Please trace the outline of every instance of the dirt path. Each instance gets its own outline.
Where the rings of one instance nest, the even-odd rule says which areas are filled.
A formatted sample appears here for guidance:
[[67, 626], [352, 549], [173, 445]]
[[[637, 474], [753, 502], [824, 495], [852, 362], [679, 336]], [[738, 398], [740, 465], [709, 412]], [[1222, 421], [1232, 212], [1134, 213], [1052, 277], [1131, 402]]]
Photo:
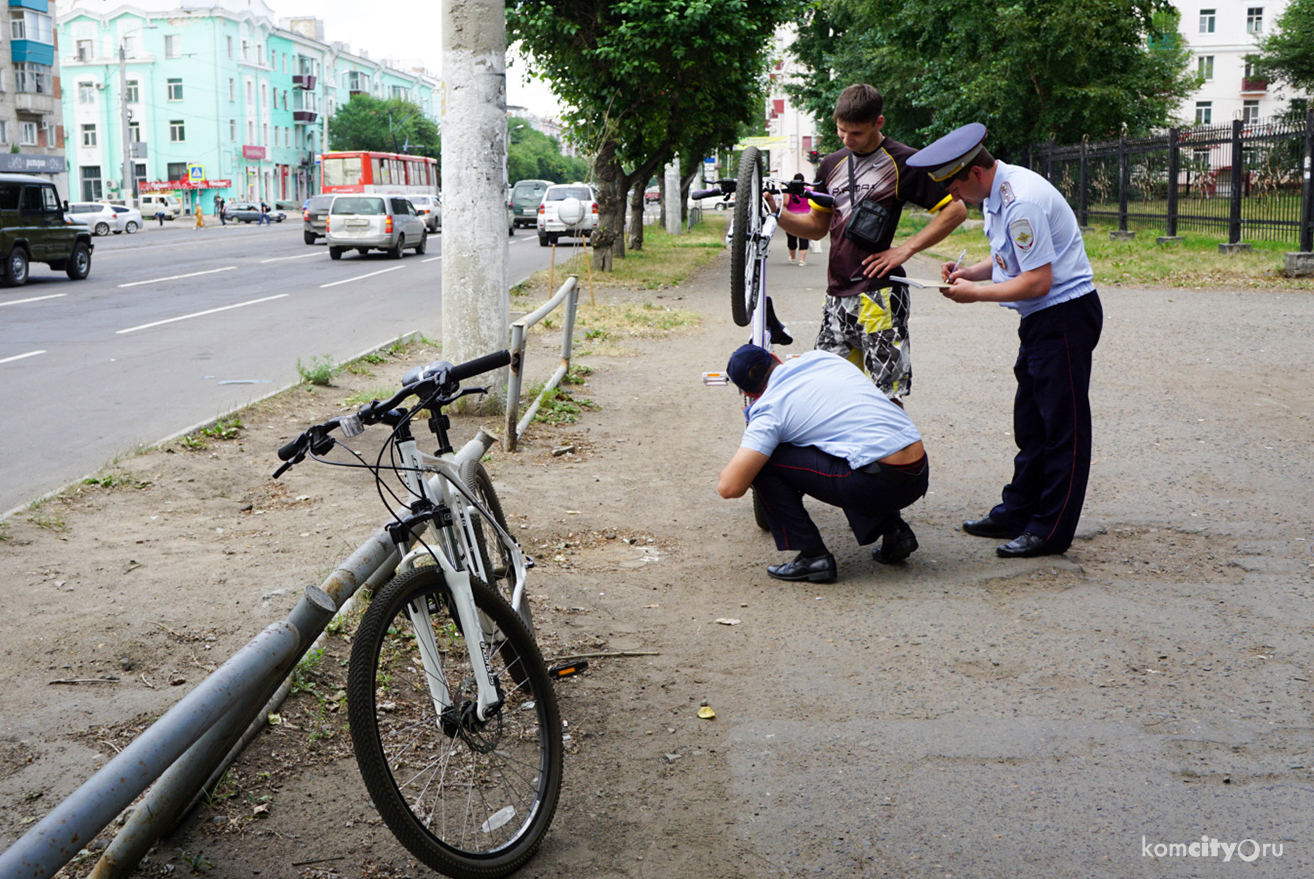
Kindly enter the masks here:
[[[1255, 861], [1262, 875], [1310, 875], [1314, 816], [1310, 779], [1310, 625], [1314, 428], [1310, 418], [1312, 297], [1217, 291], [1103, 290], [1107, 321], [1095, 369], [1096, 458], [1082, 531], [1066, 557], [1004, 562], [956, 524], [989, 508], [1009, 470], [1014, 317], [998, 308], [914, 300], [915, 388], [909, 407], [932, 457], [931, 494], [909, 512], [922, 547], [903, 567], [875, 566], [832, 509], [815, 513], [842, 566], [839, 584], [812, 586], [771, 582], [763, 569], [779, 557], [743, 502], [720, 501], [713, 485], [743, 426], [732, 391], [701, 387], [701, 372], [720, 367], [744, 333], [729, 323], [724, 265], [647, 300], [704, 314], [703, 328], [662, 341], [624, 341], [631, 356], [583, 358], [594, 370], [582, 393], [600, 405], [569, 426], [532, 428], [519, 455], [494, 454], [488, 465], [514, 530], [536, 557], [534, 613], [546, 654], [621, 653], [558, 685], [569, 734], [566, 784], [552, 833], [523, 876], [621, 879], [795, 876], [1230, 876], [1222, 859], [1159, 858], [1151, 868], [1141, 845], [1211, 838], [1287, 844]], [[0, 591], [9, 612], [0, 631], [0, 841], [6, 847], [164, 709], [319, 581], [380, 523], [382, 510], [361, 480], [312, 465], [272, 483], [273, 450], [303, 425], [331, 413], [346, 388], [382, 388], [431, 351], [340, 379], [344, 390], [298, 391], [247, 416], [239, 439], [137, 455], [107, 471], [113, 481], [10, 521], [0, 549]], [[355, 771], [341, 703], [348, 629], [307, 673], [276, 724], [248, 750], [218, 792], [140, 867], [140, 876], [384, 877], [426, 875], [381, 826]], [[824, 268], [783, 265], [771, 275], [779, 310], [801, 341], [814, 337]], [[452, 434], [464, 439], [477, 425], [461, 419]]]

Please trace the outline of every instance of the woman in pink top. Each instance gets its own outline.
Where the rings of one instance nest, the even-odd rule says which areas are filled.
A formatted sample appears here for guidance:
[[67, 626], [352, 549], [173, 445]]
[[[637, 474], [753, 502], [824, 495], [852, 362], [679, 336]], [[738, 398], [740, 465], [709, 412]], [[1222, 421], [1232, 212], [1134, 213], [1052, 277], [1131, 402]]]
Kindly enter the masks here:
[[[797, 257], [797, 251], [801, 248], [805, 256], [809, 243], [787, 232], [787, 245], [790, 256], [790, 264], [796, 264], [802, 266], [806, 265], [805, 258]], [[784, 207], [786, 211], [797, 213], [807, 213], [811, 210], [807, 197], [791, 195], [786, 196]], [[792, 178], [796, 181], [805, 181], [804, 175], [798, 173]]]

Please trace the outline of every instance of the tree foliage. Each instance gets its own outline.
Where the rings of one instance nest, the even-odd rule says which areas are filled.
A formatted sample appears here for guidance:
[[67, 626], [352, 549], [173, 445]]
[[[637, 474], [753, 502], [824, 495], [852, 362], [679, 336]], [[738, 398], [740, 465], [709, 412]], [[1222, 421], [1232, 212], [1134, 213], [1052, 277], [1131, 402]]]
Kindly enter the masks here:
[[613, 246], [623, 248], [624, 195], [633, 185], [648, 178], [677, 152], [687, 159], [733, 143], [737, 124], [763, 111], [768, 47], [775, 28], [802, 10], [804, 0], [507, 0], [508, 36], [516, 41], [569, 108], [565, 119], [573, 126], [572, 139], [594, 155], [594, 177], [600, 189], [600, 225], [594, 237], [595, 251], [608, 251], [596, 263], [605, 269]]
[[1307, 92], [1314, 92], [1314, 0], [1293, 0], [1277, 20], [1275, 31], [1260, 42], [1259, 69], [1264, 73], [1285, 82], [1296, 89]]
[[544, 179], [560, 183], [586, 179], [588, 172], [588, 163], [576, 157], [563, 155], [559, 140], [534, 129], [527, 119], [512, 116], [508, 121], [508, 180], [511, 184], [524, 179]]
[[356, 94], [348, 103], [341, 105], [329, 122], [329, 150], [370, 150], [414, 154], [440, 159], [440, 131], [435, 121], [427, 117], [419, 106], [400, 98], [383, 100], [364, 94]]
[[995, 5], [972, 0], [822, 0], [804, 22], [796, 53], [814, 74], [793, 91], [818, 119], [820, 132], [830, 131], [835, 96], [849, 83], [867, 81], [881, 90], [886, 99], [887, 133], [911, 144], [922, 144], [968, 122], [979, 121], [989, 126], [991, 150], [1004, 154], [1053, 138], [1061, 143], [1147, 133], [1171, 123], [1181, 101], [1195, 86], [1195, 77], [1187, 72], [1189, 48], [1177, 32], [1178, 14], [1166, 0], [1018, 0]]

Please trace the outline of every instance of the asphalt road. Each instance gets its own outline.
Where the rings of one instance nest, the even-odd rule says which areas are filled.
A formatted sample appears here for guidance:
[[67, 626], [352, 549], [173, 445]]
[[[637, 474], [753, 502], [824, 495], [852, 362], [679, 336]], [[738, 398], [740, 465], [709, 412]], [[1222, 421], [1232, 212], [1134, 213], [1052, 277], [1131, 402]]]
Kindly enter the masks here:
[[[332, 262], [324, 246], [306, 247], [299, 220], [271, 226], [209, 224], [203, 231], [182, 220], [138, 233], [97, 237], [90, 279], [76, 283], [38, 263], [27, 286], [0, 290], [0, 451], [6, 466], [0, 472], [0, 511], [13, 509], [100, 468], [117, 456], [192, 427], [299, 380], [297, 366], [325, 356], [338, 363], [414, 330], [440, 336], [442, 235], [431, 235], [426, 254], [391, 261], [384, 253], [351, 254]], [[539, 247], [531, 229], [510, 239], [510, 279], [513, 285], [548, 263], [549, 251]]]

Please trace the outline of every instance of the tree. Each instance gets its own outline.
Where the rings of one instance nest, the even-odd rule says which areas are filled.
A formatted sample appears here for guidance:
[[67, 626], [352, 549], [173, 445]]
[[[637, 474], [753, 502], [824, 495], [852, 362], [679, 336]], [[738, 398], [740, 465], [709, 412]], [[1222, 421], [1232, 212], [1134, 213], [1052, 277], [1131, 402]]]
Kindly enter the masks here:
[[762, 112], [768, 46], [775, 28], [804, 7], [798, 0], [507, 0], [508, 30], [570, 108], [565, 115], [574, 129], [573, 139], [594, 153], [593, 176], [599, 188], [599, 225], [593, 236], [596, 268], [609, 269], [613, 254], [623, 253], [625, 197], [637, 181], [646, 180], [675, 154], [701, 156], [709, 149], [731, 143], [733, 124]]
[[886, 96], [887, 133], [910, 144], [922, 144], [973, 120], [988, 124], [991, 150], [1004, 155], [1053, 138], [1061, 143], [1147, 133], [1170, 124], [1180, 103], [1195, 87], [1195, 77], [1187, 71], [1190, 49], [1177, 32], [1178, 14], [1166, 0], [1019, 0], [999, 5], [970, 0], [823, 0], [805, 24], [798, 55], [814, 72], [795, 92], [813, 111], [823, 132], [831, 129], [834, 95], [851, 82], [868, 81]]
[[534, 129], [527, 119], [512, 116], [508, 121], [508, 180], [511, 184], [524, 179], [544, 179], [559, 183], [585, 179], [588, 172], [588, 165], [584, 160], [562, 154], [559, 140]]
[[329, 150], [370, 150], [413, 154], [439, 159], [441, 154], [439, 129], [435, 121], [427, 117], [419, 106], [400, 98], [381, 100], [365, 94], [357, 94], [346, 104], [341, 106], [329, 121]]
[[1308, 92], [1314, 91], [1314, 0], [1293, 0], [1277, 20], [1275, 31], [1260, 41], [1259, 69], [1263, 73], [1285, 82], [1298, 90]]

